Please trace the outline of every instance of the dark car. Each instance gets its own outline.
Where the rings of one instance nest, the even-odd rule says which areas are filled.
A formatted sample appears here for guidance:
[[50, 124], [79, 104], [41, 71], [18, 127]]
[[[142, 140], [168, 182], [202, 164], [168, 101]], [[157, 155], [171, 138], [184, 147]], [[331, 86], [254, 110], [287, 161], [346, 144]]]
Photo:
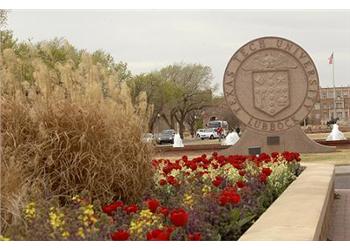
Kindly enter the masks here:
[[158, 144], [169, 143], [173, 144], [174, 143], [174, 139], [175, 131], [172, 129], [167, 129], [169, 130], [164, 130], [159, 134], [157, 138], [157, 142]]

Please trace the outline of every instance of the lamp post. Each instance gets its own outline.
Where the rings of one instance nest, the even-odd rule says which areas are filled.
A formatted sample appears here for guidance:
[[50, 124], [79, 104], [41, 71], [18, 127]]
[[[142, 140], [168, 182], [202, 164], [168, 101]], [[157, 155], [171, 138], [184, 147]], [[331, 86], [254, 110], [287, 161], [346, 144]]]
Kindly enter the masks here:
[[160, 126], [159, 122], [160, 118], [160, 114], [158, 112], [157, 117], [157, 138], [159, 135], [159, 126]]
[[197, 123], [196, 125], [197, 120], [197, 116], [195, 114], [194, 117], [194, 124], [192, 134], [192, 138], [194, 138], [196, 133], [196, 131], [195, 131], [197, 127], [196, 128]]

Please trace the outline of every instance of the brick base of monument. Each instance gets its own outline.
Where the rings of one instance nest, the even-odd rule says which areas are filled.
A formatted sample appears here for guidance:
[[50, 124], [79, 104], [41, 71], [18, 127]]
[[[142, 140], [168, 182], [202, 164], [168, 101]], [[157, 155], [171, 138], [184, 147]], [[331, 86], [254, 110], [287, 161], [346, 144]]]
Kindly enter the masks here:
[[221, 154], [227, 155], [236, 154], [251, 155], [258, 154], [263, 152], [267, 153], [276, 152], [290, 151], [302, 153], [315, 153], [334, 152], [337, 148], [334, 146], [328, 146], [322, 145], [310, 139], [302, 130], [298, 125], [288, 130], [279, 132], [271, 133], [266, 133], [254, 130], [247, 127], [243, 133], [239, 141], [231, 147], [227, 149], [220, 151]]

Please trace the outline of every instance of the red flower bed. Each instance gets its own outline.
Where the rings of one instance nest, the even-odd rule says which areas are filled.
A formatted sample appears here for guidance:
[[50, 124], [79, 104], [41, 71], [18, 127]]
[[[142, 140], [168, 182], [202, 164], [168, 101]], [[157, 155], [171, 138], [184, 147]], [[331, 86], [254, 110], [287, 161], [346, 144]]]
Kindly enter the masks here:
[[[299, 154], [291, 152], [264, 154], [257, 156], [247, 156], [237, 155], [223, 156], [215, 152], [211, 155], [203, 155], [190, 159], [186, 156], [174, 161], [160, 159], [152, 161], [153, 179], [148, 180], [153, 184], [151, 189], [148, 189], [144, 198], [131, 204], [126, 204], [120, 200], [108, 203], [101, 207], [87, 197], [74, 196], [71, 203], [62, 208], [53, 208], [49, 203], [45, 209], [36, 209], [34, 203], [29, 203], [24, 212], [25, 226], [30, 234], [23, 236], [12, 235], [11, 239], [17, 239], [76, 240], [183, 240], [237, 240], [287, 187], [301, 171]], [[44, 228], [48, 235], [40, 234]]]
[[204, 155], [190, 159], [186, 156], [173, 162], [165, 159], [153, 160], [152, 165], [155, 171], [154, 178], [154, 187], [148, 198], [141, 204], [124, 205], [121, 200], [105, 206], [102, 211], [113, 217], [119, 229], [110, 236], [114, 240], [194, 240], [237, 239], [252, 223], [260, 214], [288, 185], [296, 177], [299, 167], [300, 157], [298, 153], [289, 152], [266, 154], [255, 156], [232, 155], [227, 157], [214, 152], [210, 157]]

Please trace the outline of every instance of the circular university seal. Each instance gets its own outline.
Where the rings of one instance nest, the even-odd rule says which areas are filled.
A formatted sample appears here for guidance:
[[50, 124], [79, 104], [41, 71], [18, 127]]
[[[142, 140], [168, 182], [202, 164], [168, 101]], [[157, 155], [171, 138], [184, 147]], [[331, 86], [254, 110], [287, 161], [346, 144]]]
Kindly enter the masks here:
[[315, 66], [311, 58], [304, 49], [295, 43], [283, 38], [275, 37], [262, 37], [249, 42], [241, 47], [231, 58], [225, 70], [223, 86], [226, 101], [239, 120], [247, 126], [256, 130], [268, 132], [274, 132], [286, 130], [299, 124], [311, 111], [315, 103], [318, 94], [319, 82], [318, 74]]

